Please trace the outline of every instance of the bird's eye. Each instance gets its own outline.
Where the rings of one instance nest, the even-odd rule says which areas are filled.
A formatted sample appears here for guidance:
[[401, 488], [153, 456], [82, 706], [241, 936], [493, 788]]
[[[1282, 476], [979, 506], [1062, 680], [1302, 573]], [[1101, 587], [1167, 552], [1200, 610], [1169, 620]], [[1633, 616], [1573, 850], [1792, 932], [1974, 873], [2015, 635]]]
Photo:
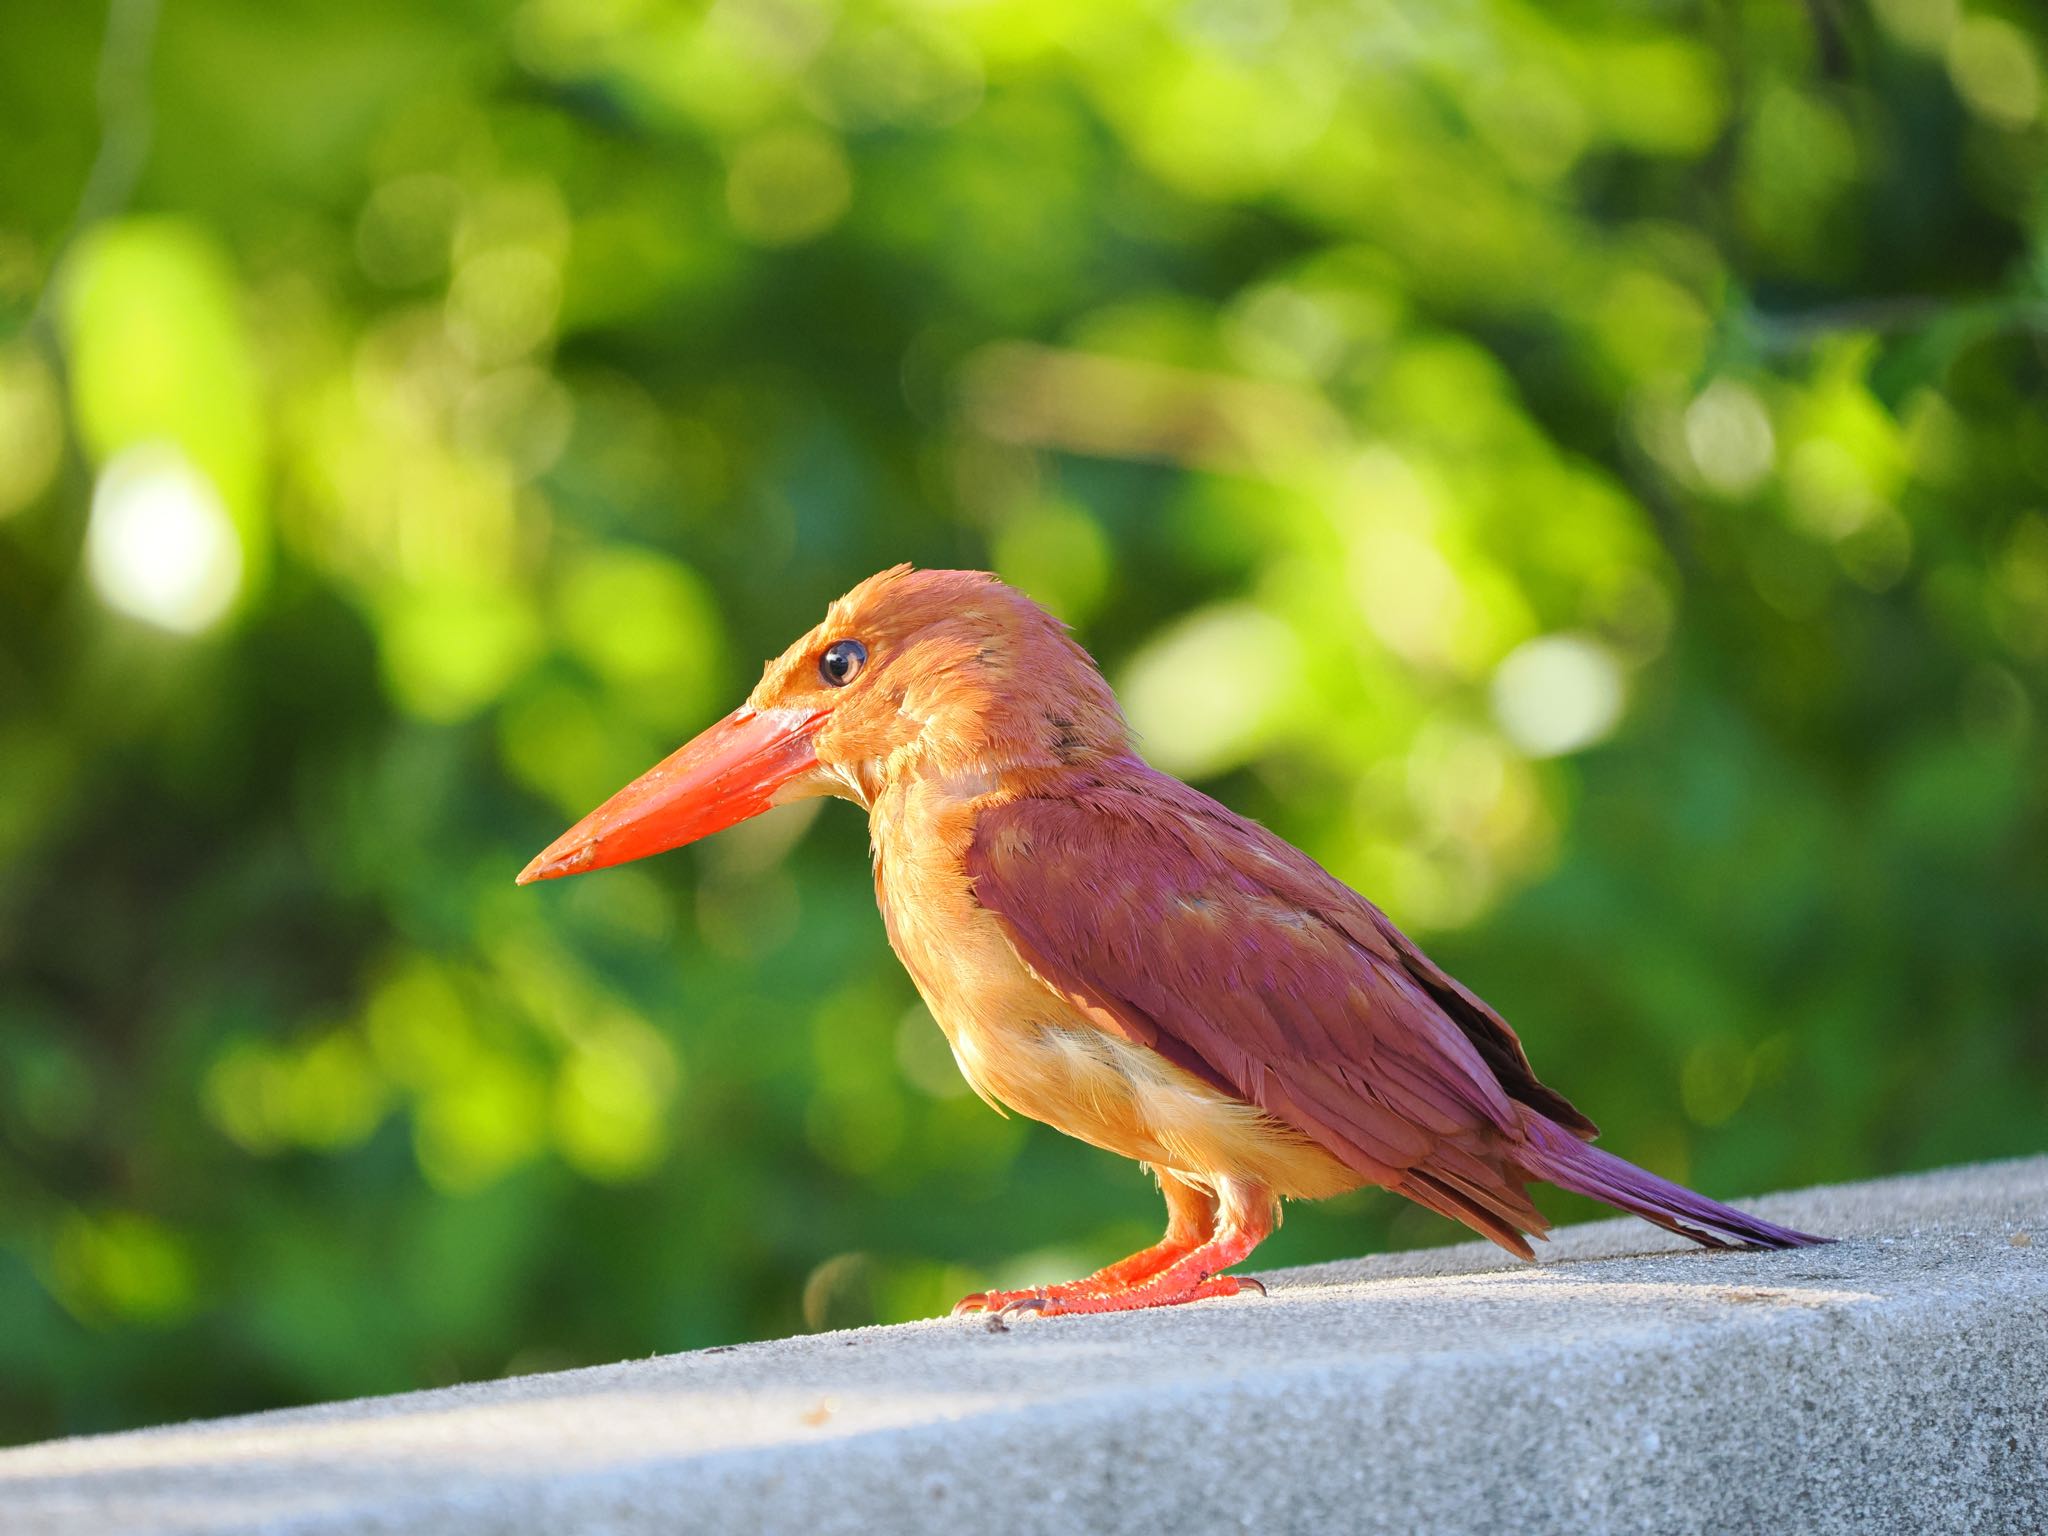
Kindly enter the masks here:
[[830, 686], [843, 687], [852, 681], [864, 667], [868, 654], [865, 646], [857, 640], [841, 640], [830, 645], [821, 656], [819, 668], [823, 681]]

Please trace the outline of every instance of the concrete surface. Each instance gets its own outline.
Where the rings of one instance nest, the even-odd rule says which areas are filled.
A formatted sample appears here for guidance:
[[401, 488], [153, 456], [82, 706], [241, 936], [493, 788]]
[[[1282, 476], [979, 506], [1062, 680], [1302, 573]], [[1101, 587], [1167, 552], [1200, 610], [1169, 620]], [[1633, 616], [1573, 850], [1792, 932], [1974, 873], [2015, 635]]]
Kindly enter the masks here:
[[850, 1332], [0, 1452], [0, 1531], [7, 1536], [117, 1536], [123, 1532], [470, 1533], [881, 1532], [1523, 1531], [2048, 1532], [2048, 1157], [1758, 1200], [1762, 1215], [1847, 1239], [1829, 1248], [1773, 1254], [1683, 1252], [1647, 1224], [1622, 1220], [1569, 1229], [1529, 1268], [1480, 1243], [1273, 1274], [1273, 1294], [1122, 1317], [1026, 1320], [999, 1336], [970, 1319]]

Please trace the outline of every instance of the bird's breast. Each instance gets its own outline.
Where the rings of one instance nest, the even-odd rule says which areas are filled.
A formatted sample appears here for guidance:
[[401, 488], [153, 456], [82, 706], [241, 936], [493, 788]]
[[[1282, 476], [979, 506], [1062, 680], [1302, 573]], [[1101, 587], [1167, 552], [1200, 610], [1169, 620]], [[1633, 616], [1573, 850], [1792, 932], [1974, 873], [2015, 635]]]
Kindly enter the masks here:
[[1068, 1129], [1067, 1101], [1077, 1096], [1076, 1076], [1099, 1072], [1100, 1054], [1079, 1030], [1102, 1035], [1028, 971], [993, 916], [976, 902], [964, 866], [965, 835], [955, 840], [950, 819], [930, 809], [877, 802], [875, 843], [877, 895], [890, 942], [949, 1042], [965, 1078], [985, 1099]]
[[1094, 1145], [1201, 1180], [1223, 1174], [1252, 1178], [1289, 1195], [1322, 1196], [1357, 1186], [1357, 1177], [1295, 1132], [1088, 1018], [1027, 968], [994, 915], [975, 900], [964, 857], [973, 832], [973, 805], [932, 796], [883, 795], [872, 810], [877, 895], [890, 941], [947, 1040], [964, 1077], [985, 1100], [1044, 1122]]

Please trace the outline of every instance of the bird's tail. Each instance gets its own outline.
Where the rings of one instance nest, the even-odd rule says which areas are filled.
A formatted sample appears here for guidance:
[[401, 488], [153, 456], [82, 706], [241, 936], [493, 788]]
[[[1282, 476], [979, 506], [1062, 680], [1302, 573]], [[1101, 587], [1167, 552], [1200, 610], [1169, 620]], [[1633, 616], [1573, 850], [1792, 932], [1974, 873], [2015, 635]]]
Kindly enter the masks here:
[[1786, 1249], [1834, 1241], [1780, 1226], [1718, 1202], [1651, 1173], [1586, 1142], [1540, 1114], [1529, 1113], [1525, 1122], [1525, 1140], [1516, 1160], [1532, 1175], [1641, 1217], [1709, 1248]]

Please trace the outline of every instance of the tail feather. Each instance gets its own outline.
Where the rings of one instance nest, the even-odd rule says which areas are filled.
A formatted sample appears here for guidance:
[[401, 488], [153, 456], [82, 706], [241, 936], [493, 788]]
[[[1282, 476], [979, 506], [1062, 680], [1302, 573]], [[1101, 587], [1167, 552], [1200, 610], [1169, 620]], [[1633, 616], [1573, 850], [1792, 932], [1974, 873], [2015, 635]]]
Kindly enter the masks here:
[[1786, 1249], [1834, 1241], [1787, 1228], [1723, 1204], [1660, 1177], [1592, 1145], [1539, 1114], [1526, 1116], [1526, 1139], [1516, 1159], [1530, 1175], [1637, 1215], [1708, 1248]]
[[1463, 1223], [1524, 1260], [1535, 1257], [1525, 1234], [1543, 1235], [1549, 1224], [1527, 1199], [1519, 1183], [1491, 1191], [1418, 1169], [1410, 1171], [1404, 1180], [1390, 1187], [1431, 1210]]

